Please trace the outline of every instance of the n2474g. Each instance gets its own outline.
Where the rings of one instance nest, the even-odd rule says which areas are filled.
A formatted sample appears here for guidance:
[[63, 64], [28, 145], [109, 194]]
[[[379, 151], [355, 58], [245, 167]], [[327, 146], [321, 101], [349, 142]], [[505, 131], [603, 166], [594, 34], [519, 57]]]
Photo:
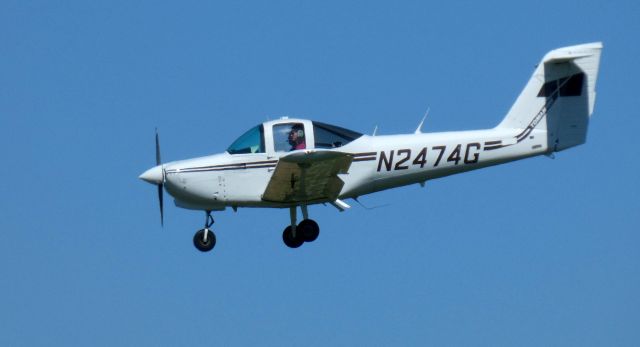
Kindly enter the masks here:
[[[411, 165], [423, 168], [427, 165], [434, 167], [439, 166], [443, 161], [444, 156], [447, 151], [447, 146], [443, 145], [438, 146], [424, 147], [413, 158], [411, 149], [404, 149], [392, 150], [388, 152], [382, 150], [379, 154], [378, 159], [377, 171], [386, 170], [386, 171], [397, 170], [407, 170]], [[446, 162], [451, 162], [457, 165], [462, 161], [465, 164], [476, 164], [479, 160], [479, 154], [481, 147], [481, 143], [469, 143], [464, 146], [461, 144], [456, 145], [446, 158]], [[427, 156], [434, 151], [438, 154], [432, 164], [427, 162]], [[436, 155], [429, 155], [432, 157]]]

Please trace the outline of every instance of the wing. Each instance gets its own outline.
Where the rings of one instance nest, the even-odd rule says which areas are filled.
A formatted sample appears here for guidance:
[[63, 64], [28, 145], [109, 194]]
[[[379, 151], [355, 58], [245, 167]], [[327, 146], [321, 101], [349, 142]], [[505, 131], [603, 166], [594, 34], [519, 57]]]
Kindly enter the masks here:
[[337, 175], [347, 173], [353, 158], [351, 154], [333, 151], [303, 151], [290, 154], [280, 158], [273, 174], [262, 197], [266, 201], [288, 203], [316, 201], [335, 201], [345, 183]]

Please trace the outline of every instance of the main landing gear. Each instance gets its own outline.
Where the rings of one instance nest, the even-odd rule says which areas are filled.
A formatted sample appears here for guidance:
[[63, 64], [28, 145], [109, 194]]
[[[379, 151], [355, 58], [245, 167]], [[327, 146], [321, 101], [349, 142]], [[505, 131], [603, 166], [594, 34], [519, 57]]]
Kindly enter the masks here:
[[286, 245], [291, 248], [298, 248], [305, 242], [313, 242], [319, 235], [319, 226], [315, 221], [308, 218], [307, 205], [301, 205], [302, 215], [303, 213], [303, 219], [300, 223], [296, 225], [297, 213], [297, 206], [290, 207], [290, 212], [291, 224], [284, 229], [283, 234], [283, 240]]
[[216, 238], [214, 232], [209, 228], [214, 224], [214, 220], [211, 214], [211, 210], [207, 210], [206, 215], [205, 228], [200, 230], [196, 232], [193, 239], [195, 247], [202, 252], [206, 252], [211, 251], [214, 247], [216, 243]]
[[[313, 220], [308, 218], [308, 211], [306, 205], [300, 205], [304, 219], [297, 225], [297, 206], [290, 207], [290, 212], [291, 224], [284, 229], [283, 234], [283, 240], [286, 245], [291, 248], [297, 248], [306, 242], [313, 242], [319, 237], [319, 225]], [[210, 211], [206, 211], [205, 227], [196, 232], [193, 238], [194, 245], [200, 252], [209, 252], [215, 247], [216, 241], [216, 237], [211, 227], [215, 223]]]

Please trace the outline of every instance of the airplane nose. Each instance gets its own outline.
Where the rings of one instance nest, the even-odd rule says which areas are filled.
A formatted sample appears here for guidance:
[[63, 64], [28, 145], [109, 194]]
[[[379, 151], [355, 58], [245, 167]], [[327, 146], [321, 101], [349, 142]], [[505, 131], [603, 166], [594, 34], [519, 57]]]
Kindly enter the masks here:
[[146, 171], [138, 177], [141, 179], [149, 183], [156, 185], [160, 184], [163, 182], [163, 178], [162, 165], [158, 165]]

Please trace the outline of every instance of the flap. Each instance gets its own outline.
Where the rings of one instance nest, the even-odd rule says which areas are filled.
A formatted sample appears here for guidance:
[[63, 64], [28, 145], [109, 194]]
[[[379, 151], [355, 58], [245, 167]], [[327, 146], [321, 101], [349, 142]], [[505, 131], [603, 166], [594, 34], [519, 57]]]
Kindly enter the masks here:
[[289, 203], [316, 201], [334, 201], [340, 192], [344, 183], [337, 175], [347, 173], [353, 158], [351, 154], [333, 151], [310, 151], [297, 151], [280, 158], [273, 174], [262, 197], [266, 201]]

